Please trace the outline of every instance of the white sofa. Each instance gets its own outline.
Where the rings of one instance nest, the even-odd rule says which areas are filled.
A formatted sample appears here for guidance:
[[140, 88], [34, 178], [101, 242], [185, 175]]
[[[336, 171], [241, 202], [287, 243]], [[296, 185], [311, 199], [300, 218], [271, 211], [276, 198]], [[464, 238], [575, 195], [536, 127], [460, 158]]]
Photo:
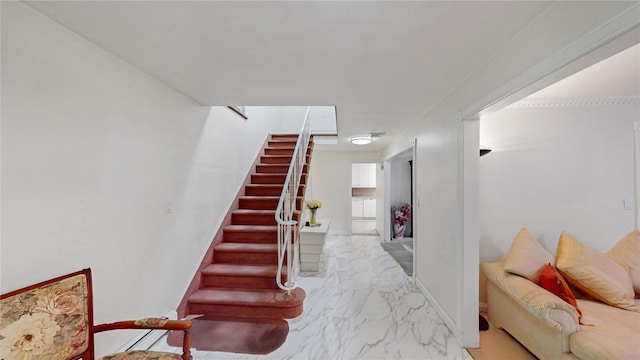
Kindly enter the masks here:
[[[528, 229], [522, 228], [514, 238], [508, 254], [497, 262], [484, 264], [480, 267], [487, 280], [487, 298], [490, 320], [494, 325], [507, 331], [535, 355], [543, 360], [572, 359], [595, 359], [640, 360], [640, 302], [637, 298], [640, 293], [640, 231], [636, 229], [631, 231], [621, 239], [605, 254], [580, 241], [565, 231], [560, 236], [555, 256], [546, 250]], [[585, 294], [585, 299], [576, 299], [574, 293]]]
[[[490, 323], [505, 330], [541, 360], [576, 359], [599, 359], [636, 360], [640, 359], [640, 313], [617, 308], [594, 300], [578, 299], [578, 306], [582, 312], [582, 326], [579, 322], [577, 309], [528, 279], [505, 271], [504, 258], [496, 262], [482, 264], [481, 269], [487, 280], [487, 296]], [[640, 308], [640, 300], [636, 299], [635, 303]]]

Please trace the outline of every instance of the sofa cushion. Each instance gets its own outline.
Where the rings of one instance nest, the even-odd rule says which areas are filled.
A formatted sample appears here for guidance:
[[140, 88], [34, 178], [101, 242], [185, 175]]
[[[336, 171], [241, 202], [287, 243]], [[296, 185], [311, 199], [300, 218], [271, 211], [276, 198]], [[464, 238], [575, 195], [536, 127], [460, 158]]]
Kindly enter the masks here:
[[540, 272], [546, 263], [553, 263], [554, 259], [552, 255], [540, 245], [531, 232], [527, 228], [522, 228], [515, 237], [505, 260], [504, 269], [508, 272], [522, 276], [539, 285], [539, 280]]
[[556, 257], [556, 267], [568, 282], [594, 298], [616, 307], [634, 311], [640, 311], [635, 305], [633, 287], [628, 272], [622, 267], [605, 255], [590, 247], [580, 242], [571, 235], [565, 232], [560, 236]]
[[578, 303], [584, 313], [583, 322], [594, 326], [582, 325], [579, 331], [570, 336], [570, 348], [573, 355], [582, 360], [609, 359], [637, 359], [640, 351], [640, 314], [621, 310], [596, 301], [578, 299]]
[[636, 294], [640, 294], [640, 230], [633, 230], [620, 240], [606, 255], [620, 265], [629, 270], [629, 274]]
[[576, 299], [562, 276], [556, 270], [554, 266], [549, 263], [544, 266], [540, 274], [540, 286], [557, 296], [564, 301], [576, 308], [580, 319], [583, 316], [578, 306]]

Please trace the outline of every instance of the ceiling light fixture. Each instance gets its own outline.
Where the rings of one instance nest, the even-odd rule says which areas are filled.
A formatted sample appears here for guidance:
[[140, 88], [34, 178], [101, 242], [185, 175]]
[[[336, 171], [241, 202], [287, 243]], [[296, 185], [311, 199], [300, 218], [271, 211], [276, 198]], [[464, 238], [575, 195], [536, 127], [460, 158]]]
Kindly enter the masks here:
[[364, 135], [360, 136], [354, 136], [350, 138], [351, 143], [357, 145], [364, 145], [368, 144], [372, 142], [372, 137], [369, 135]]

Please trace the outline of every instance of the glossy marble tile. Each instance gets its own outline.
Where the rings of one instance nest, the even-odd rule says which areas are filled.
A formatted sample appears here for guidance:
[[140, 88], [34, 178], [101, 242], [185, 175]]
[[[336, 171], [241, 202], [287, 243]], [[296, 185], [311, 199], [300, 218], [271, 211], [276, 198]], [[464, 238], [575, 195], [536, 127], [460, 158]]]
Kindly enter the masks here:
[[[290, 321], [290, 332], [283, 346], [269, 354], [261, 356], [218, 352], [193, 351], [194, 359], [397, 359], [457, 359], [472, 360], [467, 351], [458, 346], [453, 336], [420, 291], [397, 263], [381, 247], [377, 236], [353, 236], [349, 237], [331, 236], [327, 239], [324, 253], [325, 271], [317, 273], [302, 273], [298, 283], [307, 293], [303, 315]], [[157, 350], [172, 351], [177, 349], [170, 348], [162, 338], [153, 348]]]

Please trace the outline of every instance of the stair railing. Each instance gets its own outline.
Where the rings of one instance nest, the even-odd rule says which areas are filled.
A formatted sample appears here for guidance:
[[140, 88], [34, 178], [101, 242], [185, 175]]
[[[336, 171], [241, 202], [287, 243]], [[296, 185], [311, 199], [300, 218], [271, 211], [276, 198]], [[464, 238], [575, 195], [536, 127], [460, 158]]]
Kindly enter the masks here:
[[[299, 228], [298, 223], [294, 218], [296, 210], [298, 191], [306, 160], [310, 137], [309, 120], [311, 107], [308, 107], [306, 113], [296, 144], [280, 198], [278, 204], [275, 215], [278, 228], [278, 267], [276, 277], [276, 281], [279, 288], [289, 292], [297, 287], [296, 280], [299, 269], [296, 254], [298, 248], [299, 236], [298, 232]], [[286, 265], [286, 280], [284, 284], [282, 282], [282, 271]]]

